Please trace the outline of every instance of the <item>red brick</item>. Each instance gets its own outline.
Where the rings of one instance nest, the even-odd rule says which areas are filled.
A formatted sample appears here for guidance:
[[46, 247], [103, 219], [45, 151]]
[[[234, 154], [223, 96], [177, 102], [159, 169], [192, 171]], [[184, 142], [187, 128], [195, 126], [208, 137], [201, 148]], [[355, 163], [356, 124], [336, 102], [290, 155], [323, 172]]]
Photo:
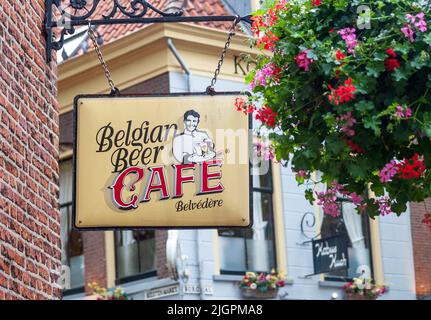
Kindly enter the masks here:
[[0, 63], [0, 171], [0, 299], [60, 299], [61, 295], [46, 266], [59, 266], [60, 241], [50, 242], [59, 238], [59, 228], [49, 228], [48, 216], [55, 221], [59, 221], [58, 196], [58, 165], [53, 165], [53, 159], [58, 159], [58, 104], [56, 100], [56, 64], [45, 62], [44, 17], [45, 1], [29, 1], [1, 0], [0, 5], [0, 44], [1, 48]]
[[411, 224], [413, 247], [413, 253], [415, 269], [416, 291], [418, 297], [427, 296], [431, 295], [431, 230], [424, 224], [422, 222], [425, 213], [431, 213], [431, 199], [427, 199], [424, 203], [411, 203]]

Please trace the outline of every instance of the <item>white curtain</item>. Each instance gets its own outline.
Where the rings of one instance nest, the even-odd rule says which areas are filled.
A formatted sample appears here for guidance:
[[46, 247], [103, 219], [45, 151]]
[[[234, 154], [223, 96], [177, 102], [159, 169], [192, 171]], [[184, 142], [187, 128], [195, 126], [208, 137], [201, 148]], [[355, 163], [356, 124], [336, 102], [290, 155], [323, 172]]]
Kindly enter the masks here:
[[354, 276], [358, 276], [358, 272], [360, 274], [367, 268], [369, 269], [370, 264], [369, 251], [365, 245], [365, 239], [362, 227], [362, 218], [360, 214], [358, 214], [353, 203], [347, 202], [343, 202], [342, 206], [343, 212], [343, 216], [348, 235], [352, 244], [349, 255], [351, 259], [350, 268], [350, 272], [355, 273]]
[[122, 239], [121, 247], [122, 246], [127, 246], [132, 244], [136, 242], [133, 235], [133, 231], [128, 231], [128, 230], [126, 231], [121, 231]]
[[353, 203], [347, 202], [343, 202], [342, 208], [343, 210], [343, 216], [346, 228], [353, 248], [365, 248], [365, 239], [362, 228], [362, 222], [361, 215], [358, 214]]
[[253, 196], [253, 228], [252, 226], [253, 234], [253, 240], [249, 240], [248, 244], [251, 255], [251, 262], [250, 269], [254, 271], [265, 271], [269, 269], [268, 243], [265, 238], [265, 233], [268, 222], [263, 220], [262, 203], [262, 198], [261, 193], [255, 192]]
[[265, 230], [268, 222], [263, 220], [262, 203], [262, 198], [261, 193], [257, 192], [255, 192], [253, 196], [253, 227], [252, 225], [253, 233], [253, 240], [257, 240], [264, 241], [265, 239]]

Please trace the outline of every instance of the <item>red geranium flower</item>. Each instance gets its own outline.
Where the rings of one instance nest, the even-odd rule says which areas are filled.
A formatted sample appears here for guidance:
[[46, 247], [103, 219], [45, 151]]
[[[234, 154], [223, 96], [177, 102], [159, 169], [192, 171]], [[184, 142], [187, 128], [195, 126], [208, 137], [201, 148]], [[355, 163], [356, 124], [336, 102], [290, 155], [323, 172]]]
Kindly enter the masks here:
[[337, 50], [336, 55], [336, 59], [339, 61], [343, 60], [344, 58], [345, 60], [345, 54], [343, 53], [339, 50]]
[[255, 108], [254, 107], [250, 102], [246, 101], [242, 98], [235, 98], [235, 102], [234, 105], [237, 109], [237, 111], [241, 111], [245, 114], [248, 114], [253, 112]]
[[312, 0], [312, 6], [320, 6], [321, 5], [321, 1], [319, 0]]
[[255, 117], [256, 119], [261, 121], [264, 124], [269, 127], [274, 127], [275, 125], [275, 119], [277, 115], [277, 113], [275, 112], [267, 106], [265, 105], [262, 109], [258, 109]]
[[276, 43], [279, 39], [278, 37], [274, 35], [271, 31], [267, 31], [267, 32], [263, 37], [259, 38], [257, 42], [257, 46], [260, 47], [263, 43], [263, 48], [266, 50], [273, 50], [275, 46], [275, 41]]
[[354, 142], [350, 140], [346, 140], [347, 145], [348, 145], [353, 152], [359, 153], [363, 153], [366, 151], [363, 149], [355, 143]]
[[392, 72], [396, 69], [400, 67], [400, 64], [397, 59], [393, 58], [387, 58], [385, 61], [385, 67], [388, 72]]
[[394, 48], [390, 48], [386, 50], [386, 53], [390, 56], [394, 58], [396, 58], [396, 54], [393, 49]]
[[398, 60], [396, 59], [397, 55], [396, 54], [392, 48], [390, 48], [386, 50], [386, 52], [389, 56], [385, 61], [384, 63], [385, 67], [388, 72], [392, 72], [396, 69], [400, 67], [400, 64]]
[[401, 162], [397, 164], [398, 172], [397, 176], [401, 179], [415, 179], [420, 178], [420, 177], [426, 169], [426, 167], [424, 164], [423, 159], [420, 159], [418, 154], [417, 153], [410, 159], [405, 159]]
[[354, 94], [352, 94], [356, 91], [356, 87], [352, 84], [353, 80], [352, 78], [348, 78], [345, 82], [344, 80], [344, 85], [340, 85], [338, 88], [334, 88], [329, 84], [328, 83], [328, 87], [331, 91], [331, 92], [328, 96], [329, 101], [334, 102], [337, 106], [338, 104], [347, 102], [354, 98]]

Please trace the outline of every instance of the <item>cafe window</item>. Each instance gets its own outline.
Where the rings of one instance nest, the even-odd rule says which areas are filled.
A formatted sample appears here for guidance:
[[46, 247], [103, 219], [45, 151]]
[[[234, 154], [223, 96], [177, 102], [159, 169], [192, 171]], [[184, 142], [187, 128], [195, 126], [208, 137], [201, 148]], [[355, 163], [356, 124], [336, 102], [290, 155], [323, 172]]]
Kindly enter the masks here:
[[272, 268], [276, 268], [274, 228], [272, 194], [273, 196], [272, 173], [271, 167], [266, 174], [253, 176], [253, 226], [247, 229], [229, 228], [223, 228], [218, 230], [219, 240], [219, 247], [220, 265], [221, 273], [228, 274], [242, 274], [246, 271], [269, 272]]
[[334, 217], [324, 214], [321, 227], [321, 237], [325, 238], [337, 235], [347, 235], [348, 247], [348, 254], [349, 268], [346, 270], [340, 270], [325, 274], [325, 279], [335, 281], [345, 281], [360, 276], [364, 273], [366, 277], [373, 277], [372, 267], [370, 231], [369, 218], [367, 214], [358, 215], [353, 203], [344, 199], [339, 198], [338, 203], [342, 214], [338, 217]]
[[117, 280], [119, 283], [136, 280], [142, 278], [150, 277], [156, 275], [156, 259], [155, 230], [126, 230], [124, 231], [118, 231], [115, 233], [116, 249], [116, 264]]
[[82, 234], [72, 229], [72, 181], [73, 173], [71, 160], [60, 162], [60, 195], [61, 231], [61, 258], [62, 264], [70, 268], [70, 289], [69, 293], [84, 290], [84, 266], [83, 243]]

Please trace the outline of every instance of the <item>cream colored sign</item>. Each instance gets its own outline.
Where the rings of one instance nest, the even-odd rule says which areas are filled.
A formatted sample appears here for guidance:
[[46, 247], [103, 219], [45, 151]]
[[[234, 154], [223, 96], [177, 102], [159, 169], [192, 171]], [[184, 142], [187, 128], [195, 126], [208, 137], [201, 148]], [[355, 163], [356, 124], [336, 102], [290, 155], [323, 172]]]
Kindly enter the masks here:
[[251, 209], [249, 169], [249, 119], [233, 107], [235, 95], [178, 95], [159, 97], [134, 97], [82, 96], [75, 99], [76, 143], [75, 148], [74, 221], [76, 228], [108, 228], [183, 227], [247, 227], [250, 223]]

